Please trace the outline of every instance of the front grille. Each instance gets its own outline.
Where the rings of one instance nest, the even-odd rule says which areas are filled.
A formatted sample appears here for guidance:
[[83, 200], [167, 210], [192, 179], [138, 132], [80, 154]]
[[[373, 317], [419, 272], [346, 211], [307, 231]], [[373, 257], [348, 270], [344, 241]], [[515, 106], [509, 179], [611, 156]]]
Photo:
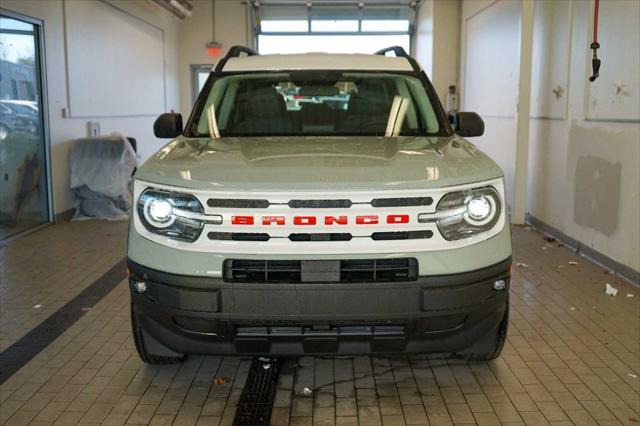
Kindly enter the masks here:
[[207, 199], [207, 206], [215, 208], [267, 208], [270, 206], [270, 202], [265, 199], [212, 199]]
[[415, 231], [393, 232], [376, 232], [371, 235], [372, 239], [377, 241], [384, 240], [393, 240], [416, 239], [428, 239], [433, 236], [433, 232], [429, 230], [424, 231]]
[[293, 233], [289, 235], [289, 240], [299, 242], [318, 241], [350, 241], [352, 238], [352, 234], [348, 233]]
[[[354, 238], [352, 234], [348, 233], [292, 233], [287, 238], [293, 242], [312, 242], [335, 241], [350, 241]], [[433, 236], [433, 232], [429, 230], [424, 231], [411, 231], [389, 232], [374, 232], [368, 237], [356, 237], [359, 238], [370, 238], [375, 241], [405, 240], [410, 239], [428, 239]], [[268, 241], [272, 238], [283, 238], [281, 237], [273, 237], [267, 233], [243, 233], [221, 232], [208, 232], [207, 237], [211, 240], [244, 241]]]
[[222, 336], [224, 333], [223, 328], [218, 320], [211, 320], [206, 318], [181, 316], [174, 316], [173, 318], [176, 325], [182, 329], [189, 332], [197, 333], [210, 334]]
[[290, 208], [350, 208], [352, 205], [352, 201], [348, 199], [335, 199], [331, 200], [290, 200], [288, 204]]
[[418, 261], [414, 258], [400, 258], [396, 259], [375, 259], [345, 260], [341, 261], [341, 282], [389, 282], [412, 281], [417, 280], [418, 276]]
[[[327, 282], [353, 283], [376, 282], [396, 282], [415, 281], [418, 277], [418, 261], [414, 258], [398, 258], [394, 259], [372, 259], [344, 260], [336, 261], [336, 270], [326, 270]], [[303, 275], [303, 261], [307, 265], [315, 261], [279, 260], [260, 260], [226, 259], [223, 266], [223, 278], [225, 282], [248, 283], [303, 283]], [[318, 282], [316, 273], [312, 282]]]
[[422, 206], [428, 206], [433, 203], [433, 199], [430, 197], [403, 197], [401, 198], [379, 198], [371, 200], [371, 205], [374, 207], [399, 207]]
[[250, 324], [236, 327], [236, 335], [240, 337], [279, 337], [296, 338], [315, 337], [319, 336], [324, 337], [367, 337], [390, 336], [404, 336], [406, 333], [404, 324], [379, 324], [379, 321], [370, 321], [370, 325], [362, 320], [361, 324], [353, 325], [347, 323], [338, 325], [333, 324], [311, 325], [290, 324], [280, 325]]
[[209, 232], [207, 235], [209, 239], [214, 240], [221, 240], [244, 241], [268, 241], [270, 238], [269, 234], [265, 233], [241, 233], [219, 232]]
[[[293, 209], [336, 208], [350, 208], [355, 203], [349, 199], [292, 199], [285, 203], [278, 202], [272, 203], [266, 199], [223, 199], [211, 198], [207, 200], [207, 206], [214, 208], [232, 208], [247, 209], [251, 208], [262, 209], [268, 208], [272, 205], [279, 205], [284, 204]], [[407, 197], [385, 198], [377, 198], [373, 199], [369, 202], [357, 202], [357, 204], [369, 204], [373, 207], [399, 207], [428, 206], [433, 203], [432, 197]]]

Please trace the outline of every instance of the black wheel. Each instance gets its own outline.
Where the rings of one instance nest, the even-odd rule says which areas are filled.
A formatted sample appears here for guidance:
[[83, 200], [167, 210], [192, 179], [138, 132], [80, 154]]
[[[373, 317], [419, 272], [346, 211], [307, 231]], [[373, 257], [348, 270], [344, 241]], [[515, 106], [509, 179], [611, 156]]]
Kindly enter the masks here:
[[139, 325], [136, 320], [135, 306], [132, 301], [131, 306], [131, 320], [133, 337], [136, 349], [143, 362], [150, 364], [162, 365], [180, 363], [185, 359], [185, 355], [175, 353], [169, 349], [162, 347], [162, 351], [167, 354], [155, 354], [151, 352], [148, 344], [149, 340], [153, 340], [153, 343], [156, 347], [160, 345], [157, 341], [147, 334]]
[[495, 359], [500, 356], [506, 340], [509, 320], [509, 300], [507, 297], [506, 308], [500, 323], [496, 331], [491, 333], [467, 349], [457, 354], [459, 356], [469, 361], [487, 361]]

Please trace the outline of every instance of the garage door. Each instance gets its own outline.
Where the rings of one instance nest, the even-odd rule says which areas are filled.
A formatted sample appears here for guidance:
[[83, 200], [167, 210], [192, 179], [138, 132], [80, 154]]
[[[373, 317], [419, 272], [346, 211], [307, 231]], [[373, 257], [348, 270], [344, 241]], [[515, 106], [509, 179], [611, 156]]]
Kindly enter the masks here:
[[323, 52], [342, 53], [371, 53], [384, 47], [398, 44], [410, 52], [415, 2], [402, 0], [382, 2], [334, 1], [304, 1], [300, 0], [282, 1], [268, 1], [252, 2], [252, 9], [255, 20], [256, 45], [261, 54], [280, 53]]

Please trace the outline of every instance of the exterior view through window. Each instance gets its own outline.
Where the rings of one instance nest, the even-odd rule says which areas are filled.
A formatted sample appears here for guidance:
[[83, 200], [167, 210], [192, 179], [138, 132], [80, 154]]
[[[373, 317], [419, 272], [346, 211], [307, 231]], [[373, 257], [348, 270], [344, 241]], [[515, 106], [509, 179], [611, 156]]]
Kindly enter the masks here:
[[360, 33], [336, 35], [328, 35], [316, 30], [315, 34], [294, 34], [274, 35], [265, 32], [263, 22], [263, 34], [258, 35], [258, 46], [261, 54], [281, 54], [315, 52], [346, 53], [370, 53], [388, 46], [392, 44], [402, 46], [406, 51], [410, 50], [410, 36], [408, 32], [404, 34], [364, 34]]
[[404, 136], [437, 135], [442, 127], [423, 84], [418, 78], [408, 75], [379, 73], [317, 72], [244, 74], [220, 78], [215, 81], [197, 121], [197, 128], [193, 130], [194, 136], [208, 136], [211, 132], [209, 115], [214, 107], [217, 126], [221, 136], [366, 136]]
[[41, 26], [34, 21], [21, 19], [17, 16], [0, 14], [0, 241], [4, 240], [48, 222], [50, 218], [50, 209], [47, 176], [47, 150], [45, 142], [43, 104], [41, 82], [42, 68], [41, 61]]

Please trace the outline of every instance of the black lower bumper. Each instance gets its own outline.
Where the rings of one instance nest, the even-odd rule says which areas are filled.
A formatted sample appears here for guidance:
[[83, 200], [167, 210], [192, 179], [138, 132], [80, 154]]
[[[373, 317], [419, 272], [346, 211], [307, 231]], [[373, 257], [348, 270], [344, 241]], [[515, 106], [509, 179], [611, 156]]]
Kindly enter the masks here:
[[[138, 323], [145, 333], [176, 353], [189, 354], [269, 354], [292, 355], [315, 354], [420, 353], [448, 353], [461, 351], [496, 330], [504, 316], [507, 306], [511, 259], [477, 271], [445, 276], [424, 276], [415, 281], [384, 283], [347, 283], [263, 284], [227, 283], [220, 279], [175, 275], [148, 269], [129, 260], [130, 288], [137, 280], [146, 283], [146, 290], [143, 294], [132, 290], [132, 301]], [[504, 290], [494, 290], [496, 280], [503, 280], [508, 284]]]

